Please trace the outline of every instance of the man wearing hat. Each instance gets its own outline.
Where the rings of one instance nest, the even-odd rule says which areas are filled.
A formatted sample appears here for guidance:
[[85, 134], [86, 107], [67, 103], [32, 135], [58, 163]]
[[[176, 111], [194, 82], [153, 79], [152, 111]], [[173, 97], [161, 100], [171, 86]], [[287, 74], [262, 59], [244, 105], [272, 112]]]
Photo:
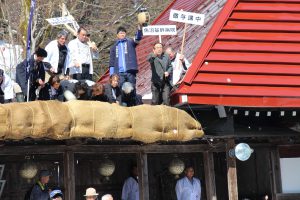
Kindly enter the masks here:
[[31, 192], [30, 196], [30, 200], [49, 200], [50, 196], [49, 194], [49, 190], [47, 186], [48, 183], [50, 179], [50, 172], [47, 170], [41, 170], [39, 174], [39, 180], [34, 186]]
[[62, 191], [58, 189], [54, 189], [56, 190], [52, 190], [50, 193], [50, 196], [51, 200], [62, 200], [63, 196]]
[[46, 69], [45, 64], [43, 61], [46, 56], [47, 58], [47, 51], [39, 47], [31, 57], [29, 61], [29, 72], [27, 72], [27, 61], [26, 59], [21, 63], [17, 65], [16, 70], [16, 81], [20, 86], [24, 95], [27, 96], [28, 76], [30, 81], [29, 92], [29, 100], [32, 101], [36, 100], [36, 89], [41, 86], [41, 88], [44, 84], [45, 78], [45, 67]]
[[87, 188], [86, 190], [86, 194], [83, 196], [87, 199], [85, 200], [96, 200], [99, 194], [95, 192], [97, 191], [93, 188]]

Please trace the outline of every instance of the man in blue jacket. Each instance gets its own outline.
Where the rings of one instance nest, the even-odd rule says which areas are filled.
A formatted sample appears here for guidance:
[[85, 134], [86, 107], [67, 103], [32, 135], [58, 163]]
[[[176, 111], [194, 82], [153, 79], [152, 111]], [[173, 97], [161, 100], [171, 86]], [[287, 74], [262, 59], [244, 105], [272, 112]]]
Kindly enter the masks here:
[[126, 29], [123, 27], [119, 27], [117, 30], [117, 39], [114, 45], [111, 47], [110, 52], [110, 60], [109, 64], [110, 68], [110, 75], [114, 74], [118, 74], [120, 77], [120, 87], [122, 87], [123, 83], [126, 82], [130, 82], [133, 86], [135, 89], [136, 81], [136, 74], [138, 71], [138, 66], [137, 61], [136, 50], [135, 49], [139, 42], [142, 38], [142, 31], [140, 27], [141, 26], [139, 26], [134, 39], [127, 38], [126, 35]]

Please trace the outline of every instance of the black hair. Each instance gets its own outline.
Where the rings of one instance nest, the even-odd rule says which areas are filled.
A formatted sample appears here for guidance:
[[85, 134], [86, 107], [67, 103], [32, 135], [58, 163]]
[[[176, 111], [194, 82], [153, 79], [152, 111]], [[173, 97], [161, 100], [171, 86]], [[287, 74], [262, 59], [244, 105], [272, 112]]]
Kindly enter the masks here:
[[80, 27], [77, 32], [78, 35], [82, 30], [83, 30], [87, 32], [87, 29], [83, 27]]
[[52, 86], [55, 84], [53, 83], [60, 83], [60, 79], [58, 75], [52, 75], [49, 79], [48, 83]]
[[125, 27], [121, 26], [119, 28], [118, 26], [117, 33], [118, 34], [120, 32], [125, 32], [126, 34], [127, 31]]

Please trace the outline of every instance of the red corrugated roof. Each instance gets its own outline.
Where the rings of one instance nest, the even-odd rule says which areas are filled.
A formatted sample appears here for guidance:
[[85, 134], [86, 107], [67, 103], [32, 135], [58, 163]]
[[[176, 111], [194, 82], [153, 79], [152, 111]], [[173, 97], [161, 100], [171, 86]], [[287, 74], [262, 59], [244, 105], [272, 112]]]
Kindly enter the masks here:
[[182, 103], [186, 101], [191, 104], [203, 104], [232, 106], [255, 107], [300, 107], [300, 20], [300, 0], [229, 0], [217, 19], [198, 52], [191, 67], [178, 90], [173, 94], [172, 99], [174, 104]]
[[[177, 25], [178, 36], [162, 36], [162, 41], [165, 46], [171, 46], [179, 51], [181, 45], [183, 33], [184, 25], [183, 23], [178, 23], [169, 21], [169, 14], [171, 9], [188, 11], [189, 12], [203, 13], [206, 16], [205, 21], [205, 26], [189, 25], [187, 26], [186, 41], [184, 52], [185, 56], [191, 61], [192, 61], [205, 37], [213, 23], [217, 15], [225, 4], [226, 0], [191, 0], [187, 2], [186, 0], [174, 0], [152, 23], [152, 25]], [[137, 75], [137, 92], [143, 96], [147, 94], [151, 93], [151, 71], [150, 66], [147, 60], [147, 56], [152, 52], [152, 48], [153, 44], [159, 41], [158, 36], [144, 36], [137, 48], [137, 53], [139, 69], [139, 73]], [[107, 76], [103, 76], [101, 80], [106, 82]]]

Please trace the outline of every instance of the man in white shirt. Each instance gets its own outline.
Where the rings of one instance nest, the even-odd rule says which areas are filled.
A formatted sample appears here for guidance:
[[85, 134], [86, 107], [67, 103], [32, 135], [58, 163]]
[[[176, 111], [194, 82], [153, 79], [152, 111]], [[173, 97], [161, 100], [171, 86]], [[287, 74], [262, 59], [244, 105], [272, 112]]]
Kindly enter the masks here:
[[182, 54], [178, 53], [175, 52], [172, 47], [168, 47], [165, 51], [166, 54], [168, 54], [172, 64], [173, 72], [171, 76], [172, 78], [172, 86], [174, 86], [180, 83], [181, 79], [185, 76], [184, 75], [190, 66], [191, 65], [187, 59]]
[[[50, 63], [51, 67], [48, 69], [44, 69], [47, 73], [46, 75], [45, 82], [47, 82], [51, 75], [62, 75], [66, 74], [68, 61], [67, 60], [69, 51], [66, 45], [66, 40], [68, 35], [66, 31], [60, 31], [57, 35], [57, 39], [54, 40], [49, 43], [45, 48], [47, 52], [47, 56], [44, 60], [44, 62], [46, 62]], [[49, 77], [47, 77], [47, 74], [49, 74]]]
[[78, 30], [77, 34], [77, 38], [69, 42], [68, 46], [70, 54], [68, 68], [69, 66], [69, 72], [73, 77], [73, 79], [81, 80], [85, 79], [86, 80], [92, 80], [93, 71], [93, 67], [91, 51], [89, 46], [87, 43], [88, 39], [87, 34], [87, 30], [82, 27]]
[[176, 189], [177, 200], [200, 200], [201, 198], [201, 185], [200, 180], [194, 177], [194, 168], [190, 166], [188, 166], [185, 170], [185, 177], [178, 180], [176, 186], [175, 191]]
[[121, 200], [139, 200], [139, 190], [138, 177], [138, 173], [137, 166], [133, 166], [131, 172], [131, 177], [127, 178], [124, 183], [122, 191], [122, 195]]

